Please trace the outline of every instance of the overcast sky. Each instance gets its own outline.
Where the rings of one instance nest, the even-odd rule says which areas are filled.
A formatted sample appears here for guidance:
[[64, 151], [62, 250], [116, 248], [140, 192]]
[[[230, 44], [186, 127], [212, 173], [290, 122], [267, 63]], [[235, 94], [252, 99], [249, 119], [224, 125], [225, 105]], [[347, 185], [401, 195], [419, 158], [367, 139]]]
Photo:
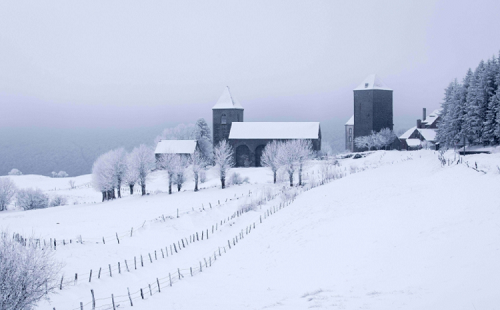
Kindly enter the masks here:
[[439, 107], [444, 89], [455, 77], [462, 78], [469, 67], [476, 67], [479, 61], [497, 55], [500, 49], [500, 1], [370, 1], [268, 1], [185, 1], [6, 1], [0, 1], [0, 127], [129, 127], [156, 126], [164, 123], [193, 122], [201, 116], [210, 121], [212, 107], [227, 84], [245, 108], [245, 118], [250, 121], [295, 120], [332, 122], [347, 121], [353, 110], [353, 90], [368, 74], [377, 73], [394, 92], [395, 125], [401, 127], [410, 126], [421, 113], [422, 106], [432, 110]]

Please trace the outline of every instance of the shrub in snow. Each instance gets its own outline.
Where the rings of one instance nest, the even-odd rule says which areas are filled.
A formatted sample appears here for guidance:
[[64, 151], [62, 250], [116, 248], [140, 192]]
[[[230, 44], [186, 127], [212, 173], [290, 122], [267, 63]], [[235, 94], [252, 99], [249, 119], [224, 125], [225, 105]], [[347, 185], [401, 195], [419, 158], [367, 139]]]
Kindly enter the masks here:
[[247, 177], [243, 178], [239, 173], [235, 172], [231, 174], [228, 180], [228, 184], [231, 185], [240, 185], [244, 183], [249, 183], [249, 178]]
[[49, 200], [48, 196], [43, 193], [40, 189], [26, 188], [28, 189], [22, 189], [17, 192], [16, 199], [17, 203], [22, 209], [27, 210], [38, 209], [43, 208], [47, 208], [49, 204]]
[[51, 173], [53, 178], [61, 178], [68, 177], [68, 175], [65, 171], [61, 171], [57, 172], [54, 171]]
[[0, 300], [0, 309], [5, 310], [30, 309], [34, 309], [39, 301], [55, 290], [57, 285], [58, 274], [60, 270], [60, 265], [53, 258], [52, 253], [48, 250], [44, 250], [22, 245], [17, 241], [9, 237], [8, 232], [2, 232], [0, 238], [0, 285], [1, 289]]
[[297, 189], [292, 188], [288, 188], [284, 187], [281, 193], [280, 197], [283, 203], [289, 202], [294, 200], [297, 195], [298, 197], [298, 193]]
[[22, 175], [22, 172], [20, 170], [13, 168], [15, 169], [13, 169], [7, 174], [10, 175]]
[[66, 197], [58, 195], [57, 195], [53, 197], [52, 198], [50, 201], [49, 206], [52, 207], [67, 205], [68, 204], [67, 199]]
[[71, 189], [74, 189], [75, 187], [75, 181], [73, 180], [69, 180], [68, 183], [69, 184]]
[[10, 178], [0, 178], [0, 211], [4, 211], [10, 203], [15, 194], [17, 190], [17, 188]]
[[225, 184], [227, 172], [234, 166], [233, 149], [226, 140], [223, 140], [215, 147], [214, 152], [214, 161], [217, 167], [221, 182], [221, 186], [223, 190], [225, 188]]

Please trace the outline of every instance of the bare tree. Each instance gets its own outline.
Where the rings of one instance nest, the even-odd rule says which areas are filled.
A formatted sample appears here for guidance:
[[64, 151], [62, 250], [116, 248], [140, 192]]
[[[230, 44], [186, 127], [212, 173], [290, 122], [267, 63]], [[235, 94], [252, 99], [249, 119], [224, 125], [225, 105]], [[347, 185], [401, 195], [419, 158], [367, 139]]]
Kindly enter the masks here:
[[75, 187], [75, 180], [69, 180], [68, 182], [70, 186], [71, 189], [74, 189]]
[[49, 200], [48, 196], [43, 193], [40, 189], [26, 188], [28, 189], [22, 189], [18, 191], [16, 196], [18, 205], [25, 210], [30, 210], [34, 209], [47, 208], [49, 204]]
[[48, 249], [44, 249], [22, 245], [14, 239], [10, 238], [8, 232], [0, 232], [0, 285], [1, 289], [0, 300], [0, 309], [4, 310], [33, 309], [40, 300], [56, 289], [57, 285], [57, 279], [61, 266], [54, 259], [52, 253]]
[[277, 173], [280, 167], [280, 163], [278, 155], [279, 148], [281, 143], [280, 143], [275, 140], [273, 140], [273, 141], [267, 144], [262, 153], [261, 161], [262, 165], [271, 169], [273, 173], [273, 178], [275, 184], [277, 180]]
[[226, 140], [223, 140], [215, 147], [214, 152], [214, 160], [216, 165], [218, 169], [221, 182], [222, 189], [226, 188], [225, 187], [225, 181], [227, 173], [234, 165], [233, 150], [232, 148]]
[[199, 177], [200, 171], [201, 171], [205, 168], [206, 164], [205, 157], [200, 151], [196, 150], [190, 157], [190, 163], [192, 166], [193, 175], [195, 183], [195, 185], [194, 192], [198, 191], [198, 187]]
[[379, 135], [379, 139], [381, 142], [382, 147], [386, 147], [385, 148], [393, 143], [397, 138], [397, 137], [393, 131], [388, 128], [384, 128], [380, 130]]
[[9, 178], [0, 178], [0, 211], [4, 211], [10, 203], [15, 194], [17, 190], [17, 188], [13, 181]]
[[138, 176], [138, 183], [141, 187], [141, 194], [146, 196], [146, 184], [148, 177], [150, 173], [154, 167], [155, 163], [155, 159], [153, 150], [144, 144], [143, 144], [138, 147], [134, 148], [131, 154], [132, 161], [131, 162], [132, 167], [130, 168], [135, 170]]

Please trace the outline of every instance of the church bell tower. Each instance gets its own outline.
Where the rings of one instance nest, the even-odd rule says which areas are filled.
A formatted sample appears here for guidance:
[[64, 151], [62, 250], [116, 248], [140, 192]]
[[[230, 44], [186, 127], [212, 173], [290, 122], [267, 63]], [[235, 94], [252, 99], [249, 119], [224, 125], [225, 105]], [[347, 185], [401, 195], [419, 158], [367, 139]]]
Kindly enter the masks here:
[[228, 140], [232, 122], [243, 122], [244, 110], [242, 106], [239, 103], [231, 94], [228, 86], [227, 85], [221, 96], [214, 107], [212, 108], [213, 112], [213, 139], [214, 147], [218, 145], [221, 140]]

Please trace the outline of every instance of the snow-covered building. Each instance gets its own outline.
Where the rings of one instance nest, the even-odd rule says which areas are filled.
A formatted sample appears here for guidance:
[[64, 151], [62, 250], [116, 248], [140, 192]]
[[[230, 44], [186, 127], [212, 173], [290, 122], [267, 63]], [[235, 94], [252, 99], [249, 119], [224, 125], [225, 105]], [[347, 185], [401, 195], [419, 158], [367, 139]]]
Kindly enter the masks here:
[[402, 135], [399, 138], [401, 142], [401, 148], [407, 150], [415, 150], [423, 148], [438, 149], [440, 145], [436, 145], [436, 137], [437, 125], [440, 119], [440, 109], [436, 110], [426, 117], [426, 110], [427, 109], [423, 108], [423, 116], [422, 120], [418, 118], [416, 126], [409, 129]]
[[345, 125], [345, 148], [351, 152], [355, 151], [354, 150], [354, 135], [353, 137], [354, 129], [354, 114], [347, 122]]
[[157, 158], [164, 154], [177, 154], [181, 155], [186, 156], [193, 154], [198, 147], [198, 144], [196, 140], [160, 140], [157, 145], [155, 151], [155, 157]]
[[235, 155], [235, 162], [237, 167], [261, 166], [261, 158], [262, 152], [266, 144], [274, 140], [282, 141], [298, 139], [303, 139], [310, 140], [313, 146], [313, 150], [317, 151], [321, 150], [321, 131], [319, 122], [244, 122], [244, 109], [238, 101], [232, 96], [228, 87], [226, 87], [223, 93], [213, 108], [213, 125], [214, 147], [222, 140], [227, 140], [233, 148]]
[[[377, 75], [373, 74], [367, 77], [360, 85], [353, 90], [354, 94], [354, 105], [353, 132], [352, 140], [354, 141], [357, 137], [368, 136], [373, 131], [378, 132], [386, 127], [393, 131], [393, 90], [386, 86]], [[352, 151], [360, 151], [353, 142], [352, 147]], [[350, 129], [346, 123], [346, 130]], [[346, 138], [350, 137], [346, 132]], [[347, 140], [345, 145], [348, 145]]]

